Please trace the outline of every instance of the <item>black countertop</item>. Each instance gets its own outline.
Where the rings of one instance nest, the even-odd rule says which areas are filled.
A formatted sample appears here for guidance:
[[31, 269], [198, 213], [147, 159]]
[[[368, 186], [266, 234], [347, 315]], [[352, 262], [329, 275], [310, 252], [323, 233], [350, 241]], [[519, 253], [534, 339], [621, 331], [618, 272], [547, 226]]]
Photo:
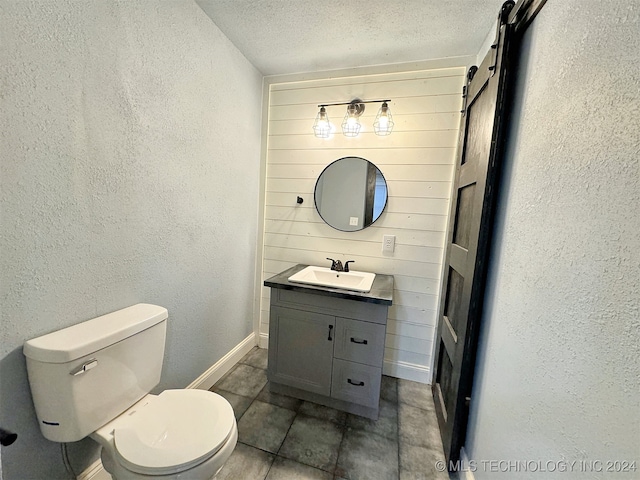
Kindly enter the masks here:
[[366, 293], [328, 287], [289, 282], [288, 278], [308, 266], [303, 264], [298, 264], [264, 281], [264, 285], [272, 288], [276, 288], [297, 291], [305, 293], [321, 295], [378, 304], [391, 305], [392, 301], [394, 282], [394, 278], [392, 275], [376, 274], [371, 290]]

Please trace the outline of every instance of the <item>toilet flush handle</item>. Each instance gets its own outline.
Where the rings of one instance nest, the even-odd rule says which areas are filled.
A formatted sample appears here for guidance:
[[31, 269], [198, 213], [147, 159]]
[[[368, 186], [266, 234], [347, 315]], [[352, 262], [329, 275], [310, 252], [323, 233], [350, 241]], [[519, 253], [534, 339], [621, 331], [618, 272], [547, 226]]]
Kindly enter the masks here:
[[82, 374], [98, 365], [98, 361], [94, 358], [89, 360], [81, 365], [70, 372], [70, 375], [74, 375], [74, 376]]

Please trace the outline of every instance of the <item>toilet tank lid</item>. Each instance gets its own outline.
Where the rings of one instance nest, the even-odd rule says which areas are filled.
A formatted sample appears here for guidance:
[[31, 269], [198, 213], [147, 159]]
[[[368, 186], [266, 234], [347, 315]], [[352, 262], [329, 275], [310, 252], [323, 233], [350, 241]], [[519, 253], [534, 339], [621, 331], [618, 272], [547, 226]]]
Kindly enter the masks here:
[[72, 326], [26, 341], [23, 348], [23, 354], [31, 359], [47, 363], [65, 363], [95, 352], [151, 327], [167, 319], [169, 314], [166, 308], [154, 305], [141, 303]]

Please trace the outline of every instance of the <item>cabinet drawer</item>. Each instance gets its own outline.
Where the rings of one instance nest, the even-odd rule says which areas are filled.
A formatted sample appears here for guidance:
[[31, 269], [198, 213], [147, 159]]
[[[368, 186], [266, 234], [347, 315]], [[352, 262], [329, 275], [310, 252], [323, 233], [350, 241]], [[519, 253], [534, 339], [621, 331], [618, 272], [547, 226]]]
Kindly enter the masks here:
[[331, 397], [377, 409], [379, 402], [380, 387], [382, 370], [378, 367], [374, 367], [346, 361], [338, 359], [334, 359], [332, 372]]
[[385, 305], [331, 297], [322, 295], [317, 295], [282, 289], [272, 289], [271, 295], [271, 304], [285, 307], [301, 309], [325, 314], [342, 315], [375, 323], [386, 324], [387, 319], [388, 307]]
[[376, 324], [355, 320], [337, 317], [336, 320], [336, 342], [334, 348], [334, 357], [346, 360], [378, 367], [382, 366], [384, 352], [385, 330], [385, 325]]

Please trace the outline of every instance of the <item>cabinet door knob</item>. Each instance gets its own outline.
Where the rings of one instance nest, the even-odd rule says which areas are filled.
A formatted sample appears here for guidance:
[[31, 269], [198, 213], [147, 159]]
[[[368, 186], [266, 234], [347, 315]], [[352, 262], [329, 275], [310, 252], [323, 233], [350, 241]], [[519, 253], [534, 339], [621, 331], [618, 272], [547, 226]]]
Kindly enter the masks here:
[[353, 337], [351, 337], [350, 340], [353, 343], [367, 345], [368, 343], [368, 341], [366, 339], [362, 340], [357, 340]]
[[329, 325], [328, 340], [331, 341], [332, 339], [332, 333], [333, 325]]
[[364, 382], [363, 381], [356, 383], [354, 383], [350, 378], [346, 381], [350, 384], [356, 386], [364, 386]]

